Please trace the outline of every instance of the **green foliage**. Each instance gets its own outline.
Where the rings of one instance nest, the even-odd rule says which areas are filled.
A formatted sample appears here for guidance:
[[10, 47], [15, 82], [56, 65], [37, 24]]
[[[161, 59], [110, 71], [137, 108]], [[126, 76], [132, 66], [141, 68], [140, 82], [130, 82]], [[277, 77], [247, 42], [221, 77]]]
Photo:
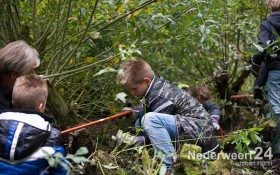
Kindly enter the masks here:
[[[261, 142], [261, 138], [259, 136], [259, 132], [263, 129], [261, 128], [252, 128], [248, 130], [240, 130], [236, 131], [237, 138], [231, 143], [236, 145], [235, 148], [236, 149], [238, 153], [248, 153], [255, 147], [258, 142]], [[254, 143], [254, 145], [250, 144], [253, 143]]]
[[[43, 0], [39, 2], [34, 1], [30, 2], [25, 0], [15, 4], [1, 3], [3, 13], [0, 19], [2, 35], [2, 45], [16, 39], [24, 39], [31, 43], [40, 53], [42, 65], [37, 72], [49, 77], [71, 108], [86, 119], [93, 114], [105, 116], [112, 114], [119, 110], [119, 106], [125, 105], [115, 101], [115, 95], [121, 91], [115, 84], [115, 73], [108, 72], [101, 75], [96, 75], [99, 71], [111, 68], [117, 70], [120, 62], [133, 53], [145, 58], [152, 66], [158, 74], [176, 83], [186, 83], [190, 85], [199, 80], [206, 81], [209, 86], [218, 93], [217, 98], [224, 98], [226, 93], [230, 95], [231, 87], [239, 78], [243, 71], [248, 70], [248, 58], [252, 52], [251, 46], [256, 40], [257, 30], [261, 20], [265, 16], [264, 3], [256, 0], [230, 1], [188, 1], [184, 0], [156, 1], [152, 0], [142, 1], [119, 1], [115, 0], [101, 1], [71, 1], [60, 0], [56, 1]], [[228, 87], [222, 91], [218, 85], [222, 77], [227, 77]], [[10, 6], [12, 11], [7, 10]], [[250, 16], [257, 16], [251, 19]]]
[[44, 171], [46, 171], [51, 167], [58, 167], [59, 165], [65, 168], [66, 169], [68, 174], [72, 174], [75, 169], [74, 165], [69, 161], [72, 161], [77, 164], [83, 164], [87, 162], [92, 162], [83, 156], [84, 155], [88, 153], [88, 149], [86, 147], [82, 147], [78, 149], [74, 155], [69, 153], [64, 157], [62, 153], [58, 152], [52, 155], [51, 155], [43, 150], [44, 153], [47, 154], [46, 158], [48, 161], [49, 167]]
[[[244, 92], [251, 93], [252, 77], [243, 76], [249, 69], [250, 56], [256, 52], [254, 43], [257, 43], [257, 34], [260, 23], [266, 17], [268, 12], [263, 1], [255, 0], [233, 0], [229, 1], [215, 0], [204, 1], [198, 0], [142, 0], [138, 1], [130, 0], [123, 1], [115, 0], [98, 1], [84, 0], [61, 0], [51, 1], [47, 0], [33, 1], [21, 0], [23, 1], [0, 1], [0, 45], [3, 46], [12, 41], [20, 39], [25, 40], [39, 51], [42, 63], [36, 73], [47, 76], [71, 109], [72, 109], [86, 121], [116, 113], [128, 104], [137, 106], [139, 102], [128, 95], [125, 102], [115, 101], [117, 93], [123, 92], [122, 88], [116, 85], [115, 81], [119, 66], [122, 61], [133, 56], [140, 56], [149, 62], [157, 74], [162, 76], [176, 84], [184, 84], [191, 85], [197, 82], [205, 81], [211, 89], [220, 106], [231, 106], [230, 95]], [[235, 142], [237, 151], [244, 152], [249, 151], [251, 142], [257, 143], [259, 139], [257, 132], [241, 130], [237, 132], [238, 138]], [[74, 162], [85, 161], [78, 155], [69, 155], [69, 159]], [[57, 155], [49, 160], [50, 164], [55, 166], [61, 155]], [[231, 111], [223, 108], [225, 116], [232, 115]]]

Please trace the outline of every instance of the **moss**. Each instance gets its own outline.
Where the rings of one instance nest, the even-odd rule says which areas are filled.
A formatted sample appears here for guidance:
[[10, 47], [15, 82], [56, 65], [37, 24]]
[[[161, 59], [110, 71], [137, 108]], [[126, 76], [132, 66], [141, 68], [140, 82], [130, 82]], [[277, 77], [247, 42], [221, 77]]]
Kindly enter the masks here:
[[180, 153], [180, 157], [182, 161], [184, 168], [184, 172], [188, 175], [199, 175], [202, 173], [201, 158], [198, 156], [196, 155], [201, 155], [201, 147], [200, 147], [196, 145], [188, 144], [184, 144], [182, 148]]
[[230, 175], [233, 165], [233, 160], [229, 159], [224, 159], [224, 157], [226, 157], [222, 151], [219, 154], [218, 152], [217, 158], [216, 160], [208, 163], [209, 164], [209, 168], [207, 172], [207, 175]]

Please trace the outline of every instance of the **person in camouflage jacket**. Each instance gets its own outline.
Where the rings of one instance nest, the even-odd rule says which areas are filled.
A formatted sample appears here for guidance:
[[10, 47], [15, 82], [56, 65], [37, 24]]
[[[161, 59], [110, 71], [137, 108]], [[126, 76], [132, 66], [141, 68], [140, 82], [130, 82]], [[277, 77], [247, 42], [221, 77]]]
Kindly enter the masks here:
[[[143, 117], [140, 118], [139, 121], [152, 144], [153, 147], [157, 153], [161, 152], [164, 154], [163, 161], [169, 169], [172, 169], [173, 157], [176, 153], [175, 149], [172, 143], [172, 140], [180, 139], [181, 140], [187, 140], [188, 143], [197, 144], [202, 147], [202, 151], [205, 152], [214, 149], [218, 147], [216, 140], [210, 139], [208, 138], [212, 136], [213, 128], [209, 123], [209, 115], [198, 101], [187, 92], [173, 85], [168, 81], [155, 75], [149, 64], [140, 58], [134, 58], [123, 63], [120, 68], [121, 70], [117, 77], [117, 82], [125, 87], [133, 96], [142, 97], [143, 109]], [[202, 139], [206, 137], [209, 139]]]

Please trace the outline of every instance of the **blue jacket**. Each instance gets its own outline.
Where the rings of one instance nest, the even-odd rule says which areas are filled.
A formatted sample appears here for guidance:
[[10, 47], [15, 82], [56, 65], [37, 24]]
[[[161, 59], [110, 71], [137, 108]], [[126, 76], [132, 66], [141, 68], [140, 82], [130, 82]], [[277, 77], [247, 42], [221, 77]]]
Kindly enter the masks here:
[[58, 140], [60, 136], [60, 131], [53, 127], [49, 124], [50, 119], [47, 115], [35, 111], [25, 110], [13, 110], [9, 110], [0, 112], [0, 175], [64, 175], [68, 172], [61, 166], [54, 168], [49, 167], [48, 162], [45, 158], [47, 153], [51, 155], [57, 152], [64, 154], [64, 148], [58, 144]]
[[220, 116], [221, 114], [220, 107], [217, 105], [209, 101], [207, 101], [203, 106], [205, 109], [209, 114], [210, 115], [215, 115]]
[[[268, 44], [267, 41], [274, 41], [279, 37], [280, 33], [280, 11], [276, 12], [274, 12], [269, 15], [267, 19], [263, 21], [260, 27], [259, 35], [258, 36], [259, 44], [263, 45], [265, 48]], [[273, 54], [269, 54], [264, 51], [253, 56], [253, 62], [252, 67], [255, 63], [257, 65], [261, 65], [261, 62], [265, 62], [268, 70], [280, 70], [280, 51], [277, 51]]]

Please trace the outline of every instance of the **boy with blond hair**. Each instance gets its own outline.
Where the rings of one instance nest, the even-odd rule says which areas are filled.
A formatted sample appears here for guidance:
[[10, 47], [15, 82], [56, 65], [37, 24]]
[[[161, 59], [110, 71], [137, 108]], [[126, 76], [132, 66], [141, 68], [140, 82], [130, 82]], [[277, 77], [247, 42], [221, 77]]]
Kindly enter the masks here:
[[[260, 69], [260, 65], [263, 63], [267, 69], [268, 73], [268, 78], [267, 82], [268, 88], [268, 99], [274, 113], [274, 117], [273, 120], [275, 120], [277, 124], [277, 128], [273, 131], [272, 142], [272, 153], [275, 158], [280, 157], [280, 90], [279, 92], [280, 86], [280, 50], [276, 48], [280, 48], [276, 45], [279, 45], [280, 37], [279, 39], [280, 33], [280, 0], [265, 0], [271, 13], [270, 14], [267, 19], [263, 21], [260, 27], [258, 38], [260, 44], [264, 47], [270, 46], [270, 48], [264, 51], [253, 56], [252, 61], [252, 72], [258, 76]], [[274, 42], [278, 39], [278, 43]]]
[[153, 147], [157, 153], [161, 152], [164, 154], [163, 161], [169, 172], [173, 172], [174, 157], [176, 157], [175, 149], [172, 143], [172, 140], [183, 139], [188, 139], [189, 143], [197, 144], [202, 147], [202, 151], [205, 152], [213, 150], [219, 146], [213, 139], [203, 139], [204, 137], [208, 137], [212, 135], [213, 130], [212, 126], [207, 123], [209, 118], [208, 114], [199, 102], [187, 92], [173, 85], [168, 81], [160, 77], [156, 76], [149, 64], [140, 58], [134, 58], [126, 61], [120, 67], [121, 70], [117, 77], [117, 83], [121, 84], [134, 96], [141, 97], [144, 108], [144, 115], [138, 119], [140, 123], [152, 144]]
[[44, 112], [48, 94], [47, 83], [38, 75], [31, 74], [29, 75], [21, 76], [17, 78], [13, 88], [12, 100], [14, 107], [14, 109], [0, 111], [0, 135], [1, 139], [0, 144], [0, 175], [4, 174], [15, 175], [19, 174], [24, 175], [37, 175], [41, 174], [58, 175], [64, 175], [68, 172], [60, 165], [56, 168], [49, 167], [48, 162], [45, 158], [47, 153], [51, 155], [57, 152], [64, 154], [64, 149], [58, 142], [60, 135], [60, 131], [50, 125], [51, 118], [42, 112]]

